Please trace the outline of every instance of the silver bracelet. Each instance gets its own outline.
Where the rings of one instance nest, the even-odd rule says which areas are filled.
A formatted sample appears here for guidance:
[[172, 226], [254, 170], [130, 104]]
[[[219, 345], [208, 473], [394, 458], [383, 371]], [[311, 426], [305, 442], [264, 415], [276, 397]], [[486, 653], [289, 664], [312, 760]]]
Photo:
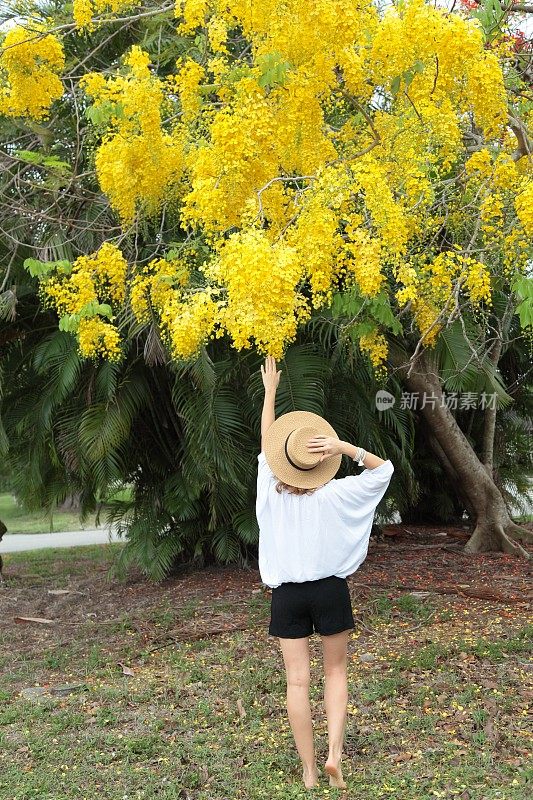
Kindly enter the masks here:
[[353, 459], [355, 461], [361, 466], [364, 466], [364, 458], [366, 457], [367, 453], [362, 447], [359, 447]]

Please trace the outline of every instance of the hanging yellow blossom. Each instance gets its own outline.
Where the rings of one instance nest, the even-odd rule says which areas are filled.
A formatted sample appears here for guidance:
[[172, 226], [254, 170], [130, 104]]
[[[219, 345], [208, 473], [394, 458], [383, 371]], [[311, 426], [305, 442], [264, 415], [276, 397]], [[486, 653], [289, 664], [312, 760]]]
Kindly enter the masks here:
[[99, 25], [93, 18], [98, 15], [110, 14], [112, 15], [138, 4], [133, 0], [73, 0], [73, 15], [78, 29], [89, 32], [94, 31]]
[[[87, 309], [103, 324], [112, 324], [107, 314], [128, 302], [137, 322], [157, 324], [174, 358], [192, 358], [211, 337], [227, 336], [236, 349], [250, 348], [280, 357], [310, 313], [331, 303], [334, 293], [346, 289], [365, 298], [358, 324], [383, 326], [363, 335], [361, 347], [378, 370], [386, 361], [386, 329], [398, 329], [381, 302], [386, 292], [401, 310], [406, 329], [415, 328], [427, 346], [434, 346], [457, 302], [475, 309], [491, 302], [491, 288], [527, 267], [533, 230], [531, 158], [518, 158], [516, 125], [508, 125], [509, 104], [504, 82], [508, 47], [501, 41], [487, 41], [480, 23], [426, 0], [403, 0], [382, 10], [371, 0], [348, 4], [340, 0], [176, 0], [173, 11], [178, 39], [174, 65], [157, 47], [132, 45], [119, 65], [83, 76], [80, 84], [93, 103], [86, 112], [94, 127], [94, 162], [98, 183], [124, 228], [144, 221], [157, 252], [167, 236], [193, 243], [192, 258], [153, 258], [143, 249], [143, 268], [130, 264], [131, 281], [126, 287], [125, 268], [116, 254], [116, 278], [112, 278], [113, 252], [81, 257], [70, 275], [55, 274], [45, 282], [48, 301], [65, 317], [86, 319]], [[91, 30], [97, 19], [126, 7], [124, 0], [75, 0], [73, 11], [78, 30]], [[11, 86], [5, 59], [16, 64], [30, 57], [30, 46], [19, 41], [20, 53], [1, 51], [2, 87]], [[85, 323], [86, 351], [103, 352], [106, 338]], [[51, 57], [44, 68], [56, 76], [62, 66]], [[49, 107], [53, 95], [42, 90], [40, 108]], [[31, 61], [29, 74], [36, 72], [42, 56]], [[527, 110], [520, 118], [529, 125], [533, 118]]]
[[164, 311], [167, 303], [176, 300], [181, 300], [181, 289], [187, 285], [190, 275], [190, 270], [184, 262], [178, 259], [170, 259], [158, 258], [150, 261], [147, 266], [133, 278], [130, 288], [130, 302], [134, 315], [139, 322], [147, 322], [150, 318], [150, 306], [161, 315]]
[[161, 323], [163, 331], [170, 345], [171, 352], [176, 359], [188, 359], [194, 357], [212, 333], [215, 326], [218, 309], [218, 305], [212, 299], [209, 291], [199, 291], [190, 294], [185, 302], [180, 301], [176, 293], [167, 304], [161, 313]]
[[193, 60], [189, 59], [185, 63], [177, 62], [179, 70], [178, 74], [169, 79], [175, 87], [180, 100], [184, 122], [188, 122], [196, 118], [200, 109], [201, 103], [201, 97], [199, 89], [201, 83], [205, 76], [205, 68]]
[[120, 339], [120, 335], [115, 326], [97, 317], [80, 319], [78, 333], [79, 350], [82, 357], [94, 359], [99, 356], [104, 357], [106, 360], [113, 361], [119, 360], [121, 356]]
[[469, 258], [465, 259], [466, 271], [465, 286], [468, 290], [470, 301], [474, 306], [478, 306], [482, 301], [490, 305], [492, 304], [492, 295], [490, 273], [486, 266], [482, 263], [474, 259]]
[[80, 256], [73, 263], [70, 272], [45, 276], [40, 282], [40, 293], [45, 304], [54, 308], [60, 317], [67, 320], [67, 330], [77, 335], [80, 351], [83, 356], [90, 358], [101, 356], [114, 360], [121, 357], [120, 336], [115, 326], [109, 321], [102, 319], [102, 315], [113, 318], [113, 308], [119, 309], [125, 300], [126, 286], [127, 263], [119, 249], [109, 242], [104, 242], [97, 252], [87, 256]]
[[492, 172], [493, 167], [491, 155], [487, 148], [483, 147], [473, 153], [467, 160], [465, 164], [465, 169], [468, 176], [473, 175], [477, 173], [484, 178], [490, 175]]
[[500, 193], [494, 192], [485, 197], [480, 206], [480, 214], [482, 222], [482, 230], [491, 237], [496, 238], [501, 234], [501, 225], [504, 217], [503, 206], [503, 199]]
[[347, 226], [346, 233], [347, 240], [345, 244], [345, 250], [351, 257], [346, 260], [347, 271], [353, 274], [362, 294], [370, 297], [376, 295], [380, 290], [385, 277], [381, 270], [381, 242], [376, 238], [372, 238], [364, 229]]
[[361, 335], [359, 339], [359, 346], [362, 352], [368, 354], [371, 362], [378, 376], [386, 374], [386, 369], [384, 365], [388, 354], [388, 346], [386, 338], [376, 328], [369, 333]]
[[230, 336], [236, 349], [250, 348], [252, 337], [259, 352], [268, 353], [278, 358], [282, 355], [285, 345], [295, 337], [298, 324], [309, 316], [308, 308], [298, 289], [301, 270], [295, 249], [281, 242], [272, 245], [263, 231], [255, 228], [245, 232], [233, 234], [220, 248], [219, 254], [211, 264], [204, 267], [205, 275], [226, 289], [222, 295], [224, 303], [219, 312], [220, 323]]
[[413, 315], [424, 345], [428, 347], [433, 347], [443, 326], [439, 320], [440, 311], [435, 305], [429, 297], [423, 295], [416, 298], [412, 301]]
[[533, 179], [526, 179], [521, 184], [519, 192], [516, 197], [515, 204], [517, 215], [524, 230], [529, 236], [533, 236]]
[[5, 34], [0, 51], [0, 114], [12, 117], [27, 117], [37, 120], [46, 118], [53, 102], [63, 95], [63, 87], [59, 75], [64, 66], [65, 58], [62, 44], [53, 34], [47, 33], [42, 25], [32, 23], [31, 27], [15, 26]]
[[87, 75], [80, 82], [94, 98], [94, 108], [105, 110], [112, 103], [116, 112], [109, 118], [109, 127], [96, 154], [95, 160], [97, 175], [101, 188], [108, 196], [111, 204], [125, 224], [133, 220], [137, 208], [143, 208], [147, 214], [153, 214], [178, 191], [183, 165], [183, 141], [178, 127], [168, 134], [162, 127], [161, 107], [164, 102], [163, 82], [151, 74], [149, 67], [150, 57], [137, 46], [133, 46], [124, 63], [129, 69], [130, 74], [102, 81], [101, 76]]

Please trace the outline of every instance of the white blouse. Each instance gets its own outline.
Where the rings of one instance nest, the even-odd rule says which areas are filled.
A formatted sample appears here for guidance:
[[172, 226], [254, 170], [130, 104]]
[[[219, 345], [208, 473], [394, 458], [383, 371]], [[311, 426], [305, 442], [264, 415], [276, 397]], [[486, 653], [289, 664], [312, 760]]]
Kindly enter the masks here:
[[268, 466], [264, 452], [258, 455], [256, 515], [259, 527], [259, 569], [262, 582], [273, 589], [285, 582], [304, 582], [331, 576], [345, 577], [355, 572], [366, 558], [372, 524], [376, 508], [388, 488], [394, 469], [392, 462], [387, 460], [376, 468], [366, 469], [360, 474], [332, 480], [309, 495], [295, 495], [284, 490], [279, 494], [275, 488], [278, 481]]

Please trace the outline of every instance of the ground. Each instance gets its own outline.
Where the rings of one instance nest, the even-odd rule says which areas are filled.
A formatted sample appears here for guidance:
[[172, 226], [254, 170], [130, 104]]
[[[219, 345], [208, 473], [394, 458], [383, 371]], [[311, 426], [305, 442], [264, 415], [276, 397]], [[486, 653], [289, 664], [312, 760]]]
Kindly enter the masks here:
[[[462, 554], [458, 548], [467, 535], [464, 530], [392, 525], [378, 542], [371, 543], [366, 563], [348, 579], [357, 627], [349, 642], [349, 712], [343, 768], [348, 790], [330, 789], [323, 773], [318, 790], [305, 791], [285, 709], [285, 680], [278, 640], [267, 635], [270, 595], [261, 584], [258, 569], [216, 568], [184, 572], [155, 586], [134, 570], [121, 582], [109, 570], [122, 544], [5, 555], [5, 585], [0, 591], [0, 798], [7, 800], [149, 799], [219, 800], [311, 797], [419, 800], [438, 798], [523, 800], [530, 796], [533, 772], [530, 766], [532, 677], [530, 608], [532, 563], [504, 554]], [[312, 702], [319, 767], [327, 751], [319, 636], [310, 638], [312, 665]], [[43, 693], [28, 700], [26, 690], [39, 685]], [[40, 618], [51, 622], [23, 622], [22, 617]]]

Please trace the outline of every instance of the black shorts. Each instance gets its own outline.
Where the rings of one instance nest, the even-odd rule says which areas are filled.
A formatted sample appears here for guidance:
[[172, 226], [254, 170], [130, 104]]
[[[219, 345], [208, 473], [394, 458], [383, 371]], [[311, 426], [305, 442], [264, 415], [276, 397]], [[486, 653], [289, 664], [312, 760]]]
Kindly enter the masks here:
[[326, 578], [298, 583], [288, 582], [272, 589], [271, 610], [271, 618], [268, 631], [270, 635], [285, 638], [301, 638], [311, 635], [314, 631], [321, 635], [331, 635], [349, 629], [355, 628], [348, 585], [346, 578], [331, 576]]

